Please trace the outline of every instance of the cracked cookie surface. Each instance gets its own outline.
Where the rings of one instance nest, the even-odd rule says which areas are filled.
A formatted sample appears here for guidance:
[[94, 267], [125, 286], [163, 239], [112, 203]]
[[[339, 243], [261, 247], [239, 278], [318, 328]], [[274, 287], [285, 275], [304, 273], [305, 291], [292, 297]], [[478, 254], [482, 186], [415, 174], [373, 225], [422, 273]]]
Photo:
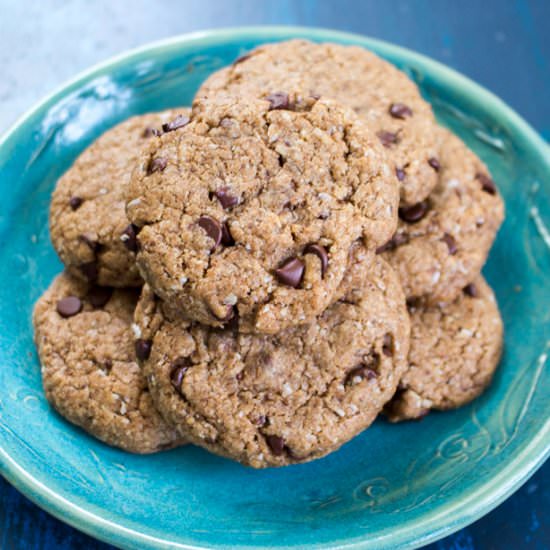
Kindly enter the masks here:
[[440, 181], [427, 200], [412, 207], [399, 210], [398, 229], [392, 239], [379, 249], [399, 275], [407, 298], [423, 297], [432, 304], [452, 302], [461, 292], [462, 288], [477, 276], [485, 262], [498, 230], [504, 218], [504, 207], [502, 199], [485, 165], [459, 138], [447, 130], [441, 128], [442, 138]]
[[378, 257], [373, 262], [360, 247], [353, 252], [350, 267], [339, 290], [339, 300], [331, 306], [312, 324], [288, 329], [276, 335], [242, 334], [229, 328], [218, 330], [187, 322], [171, 312], [169, 305], [157, 299], [147, 284], [137, 306], [135, 319], [142, 339], [151, 343], [151, 354], [142, 364], [154, 400], [163, 414], [189, 440], [213, 452], [255, 467], [279, 466], [312, 460], [332, 452], [370, 425], [394, 391], [405, 366], [408, 351], [409, 321], [399, 280], [385, 261]]
[[36, 343], [40, 360], [44, 390], [48, 400], [62, 416], [108, 444], [136, 453], [148, 453], [175, 446], [182, 441], [180, 436], [162, 420], [154, 407], [146, 382], [135, 359], [134, 338], [131, 327], [138, 291], [92, 287], [65, 274], [60, 274], [36, 304], [33, 316]]
[[140, 149], [154, 135], [162, 131], [162, 124], [174, 118], [177, 113], [187, 114], [189, 109], [179, 109], [132, 117], [107, 131], [83, 152], [69, 169], [59, 180], [53, 193], [50, 209], [50, 232], [53, 245], [67, 269], [73, 276], [99, 284], [119, 287], [140, 286], [142, 281], [135, 263], [135, 234], [126, 216], [124, 189], [137, 162]]
[[418, 305], [411, 308], [411, 336], [408, 368], [402, 377], [396, 394], [384, 409], [391, 422], [422, 417], [431, 409], [447, 410], [459, 407], [478, 397], [489, 384], [500, 359], [503, 339], [503, 326], [494, 293], [480, 275], [474, 282], [467, 285], [456, 301], [443, 307]]
[[237, 321], [239, 331], [271, 333], [312, 320], [331, 303], [344, 274], [352, 244], [360, 238], [370, 250], [389, 240], [396, 228], [398, 197], [397, 180], [376, 137], [354, 113], [332, 101], [312, 98], [297, 109], [289, 98], [249, 99], [241, 100], [218, 93], [214, 101], [195, 103], [192, 119], [174, 131], [155, 138], [145, 150], [128, 186], [127, 215], [139, 230], [137, 262], [144, 279], [162, 299], [179, 307], [189, 318], [214, 327]]
[[264, 97], [274, 94], [298, 94], [298, 102], [307, 101], [309, 95], [332, 98], [353, 109], [360, 116], [367, 120], [385, 147], [392, 165], [400, 180], [401, 201], [402, 205], [411, 205], [423, 200], [437, 183], [439, 146], [435, 120], [430, 106], [421, 96], [416, 84], [394, 66], [361, 47], [332, 44], [316, 44], [302, 40], [293, 40], [260, 46], [239, 59], [232, 65], [216, 72], [205, 81], [197, 93], [196, 98], [209, 97], [221, 92], [239, 96], [248, 95]]

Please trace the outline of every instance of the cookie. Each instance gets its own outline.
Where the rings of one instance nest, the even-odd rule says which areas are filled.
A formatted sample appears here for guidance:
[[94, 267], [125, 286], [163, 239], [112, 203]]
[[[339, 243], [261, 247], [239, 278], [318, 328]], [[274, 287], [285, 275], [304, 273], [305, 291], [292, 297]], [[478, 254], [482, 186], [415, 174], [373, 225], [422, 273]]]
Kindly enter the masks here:
[[483, 278], [479, 276], [474, 282], [466, 286], [455, 302], [446, 306], [420, 306], [411, 308], [411, 339], [409, 357], [409, 367], [401, 379], [397, 393], [386, 407], [385, 412], [391, 421], [419, 418], [425, 415], [431, 409], [443, 410], [456, 408], [469, 402], [481, 394], [489, 384], [500, 359], [503, 339], [503, 326], [494, 294]]
[[222, 92], [239, 96], [248, 95], [259, 97], [281, 97], [297, 95], [296, 102], [308, 101], [309, 95], [332, 98], [353, 109], [371, 125], [386, 149], [400, 181], [401, 201], [402, 205], [412, 205], [426, 198], [437, 182], [439, 147], [435, 121], [430, 105], [423, 100], [416, 85], [402, 72], [389, 63], [361, 47], [332, 44], [316, 44], [302, 40], [263, 45], [236, 61], [233, 65], [216, 72], [206, 80], [197, 93], [197, 98], [210, 97]]
[[424, 297], [432, 304], [452, 302], [461, 292], [462, 288], [477, 276], [486, 260], [488, 254], [504, 216], [503, 202], [486, 166], [460, 139], [447, 130], [441, 129], [443, 135], [441, 159], [440, 181], [428, 199], [410, 208], [401, 208], [397, 232], [391, 240], [379, 250], [399, 274], [406, 294], [409, 299]]
[[215, 101], [197, 103], [190, 122], [153, 140], [142, 155], [128, 187], [127, 215], [139, 232], [137, 262], [144, 279], [163, 300], [174, 304], [191, 319], [217, 328], [237, 318], [240, 332], [275, 333], [287, 327], [310, 322], [331, 303], [344, 274], [351, 245], [360, 238], [372, 250], [389, 239], [396, 229], [398, 198], [397, 179], [387, 163], [384, 149], [362, 121], [354, 113], [330, 100], [313, 99], [296, 110], [292, 105], [271, 100], [242, 99], [218, 94]]
[[285, 465], [313, 460], [332, 452], [370, 425], [395, 390], [406, 363], [408, 349], [409, 321], [401, 288], [391, 268], [378, 257], [372, 262], [362, 250], [354, 253], [352, 266], [340, 288], [339, 300], [329, 308], [312, 324], [286, 330], [276, 335], [244, 334], [229, 329], [217, 330], [184, 321], [146, 287], [136, 309], [136, 323], [151, 355], [144, 357], [143, 366], [153, 398], [165, 417], [189, 440], [213, 452], [257, 468]]
[[130, 225], [125, 213], [124, 188], [137, 161], [140, 148], [156, 133], [162, 131], [162, 124], [174, 118], [175, 113], [188, 113], [187, 108], [133, 117], [107, 131], [80, 155], [72, 166], [59, 180], [53, 193], [50, 209], [50, 232], [53, 245], [70, 274], [78, 278], [99, 284], [118, 287], [140, 286], [142, 281], [135, 263], [136, 240], [134, 228]]
[[96, 287], [88, 288], [88, 284], [61, 273], [35, 305], [33, 320], [36, 342], [41, 364], [43, 384], [47, 399], [62, 416], [108, 444], [136, 453], [149, 453], [175, 446], [181, 442], [181, 437], [161, 419], [154, 407], [145, 380], [135, 359], [134, 338], [131, 327], [138, 291]]

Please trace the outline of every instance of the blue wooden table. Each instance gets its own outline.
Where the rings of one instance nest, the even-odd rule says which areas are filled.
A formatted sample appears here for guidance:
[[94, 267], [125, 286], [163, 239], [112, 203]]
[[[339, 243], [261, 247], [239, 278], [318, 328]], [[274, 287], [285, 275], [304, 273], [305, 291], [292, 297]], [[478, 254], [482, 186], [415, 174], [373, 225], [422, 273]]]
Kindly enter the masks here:
[[[91, 3], [84, 0], [46, 0], [30, 3], [13, 0], [0, 0], [0, 131], [4, 129], [25, 109], [64, 80], [93, 63], [123, 50], [155, 39], [199, 29], [254, 24], [287, 24], [329, 27], [370, 35], [414, 49], [454, 67], [493, 91], [511, 105], [549, 140], [550, 132], [550, 0], [336, 0], [332, 1], [312, 0], [190, 0], [186, 1], [102, 0]], [[491, 513], [474, 524], [429, 547], [442, 550], [496, 549], [501, 550], [550, 549], [550, 465], [549, 461], [515, 494]], [[53, 550], [106, 550], [111, 547], [93, 540], [58, 521], [36, 507], [0, 478], [0, 550], [38, 549]]]

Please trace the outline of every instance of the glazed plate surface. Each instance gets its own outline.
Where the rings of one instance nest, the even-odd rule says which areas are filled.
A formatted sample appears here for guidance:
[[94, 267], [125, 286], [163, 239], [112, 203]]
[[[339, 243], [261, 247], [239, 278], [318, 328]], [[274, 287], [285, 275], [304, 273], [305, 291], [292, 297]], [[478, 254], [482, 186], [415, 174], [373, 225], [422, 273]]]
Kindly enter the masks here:
[[[550, 166], [547, 145], [518, 115], [487, 91], [449, 69], [412, 52], [360, 36], [315, 29], [263, 27], [197, 33], [154, 44], [113, 59], [77, 77], [25, 115], [0, 141], [0, 397], [0, 472], [23, 493], [56, 516], [97, 537], [124, 548], [377, 548], [416, 547], [443, 536], [487, 513], [514, 490], [547, 458], [550, 448], [550, 375], [547, 363], [550, 341]], [[30, 318], [33, 304], [61, 268], [48, 237], [48, 203], [55, 181], [100, 133], [131, 115], [190, 103], [199, 84], [211, 73], [258, 44], [294, 37], [367, 46], [406, 71], [418, 84], [442, 123], [456, 131], [488, 164], [504, 196], [508, 213], [484, 272], [496, 292], [505, 323], [506, 343], [502, 362], [490, 391], [472, 404], [455, 412], [429, 414], [423, 421], [393, 426], [379, 419], [373, 427], [334, 454], [316, 462], [275, 470], [255, 471], [191, 447], [147, 457], [133, 456], [100, 444], [56, 415], [49, 407], [41, 390], [40, 369], [33, 343]]]

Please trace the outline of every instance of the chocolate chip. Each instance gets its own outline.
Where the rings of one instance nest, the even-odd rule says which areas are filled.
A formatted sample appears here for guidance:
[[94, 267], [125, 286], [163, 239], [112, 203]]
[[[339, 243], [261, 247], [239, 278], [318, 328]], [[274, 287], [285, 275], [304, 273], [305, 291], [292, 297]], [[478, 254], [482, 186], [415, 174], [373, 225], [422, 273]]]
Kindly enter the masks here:
[[222, 239], [222, 227], [219, 222], [215, 219], [206, 215], [199, 217], [198, 224], [207, 234], [214, 242], [212, 249], [213, 250], [219, 245]]
[[282, 437], [275, 435], [265, 435], [266, 442], [269, 447], [274, 455], [279, 456], [283, 455], [285, 451], [285, 441]]
[[384, 147], [390, 147], [398, 143], [398, 137], [397, 133], [386, 131], [380, 131], [376, 134], [379, 139]]
[[185, 126], [190, 122], [190, 118], [186, 116], [182, 115], [178, 115], [175, 119], [169, 122], [162, 125], [163, 132], [170, 132], [176, 130]]
[[401, 233], [395, 233], [393, 237], [386, 243], [376, 249], [376, 255], [387, 251], [396, 249], [396, 248], [409, 242], [409, 235], [403, 232]]
[[277, 278], [281, 283], [294, 288], [298, 288], [302, 280], [304, 272], [305, 266], [303, 261], [297, 258], [290, 258], [283, 263], [281, 267], [275, 270], [275, 274]]
[[83, 242], [85, 244], [95, 253], [98, 251], [100, 246], [98, 242], [88, 235], [84, 234], [79, 235], [79, 240]]
[[344, 384], [347, 385], [354, 385], [359, 383], [363, 380], [370, 380], [376, 378], [378, 374], [374, 370], [363, 364], [361, 364], [350, 371], [347, 375]]
[[447, 244], [448, 250], [450, 255], [455, 255], [458, 249], [457, 246], [455, 239], [449, 234], [447, 233], [446, 232], [440, 240]]
[[135, 342], [135, 351], [137, 359], [143, 361], [149, 358], [151, 351], [152, 344], [151, 340], [141, 339], [137, 339]]
[[394, 118], [400, 119], [404, 119], [413, 115], [413, 112], [410, 107], [402, 103], [394, 103], [390, 106], [389, 111], [390, 115]]
[[89, 282], [93, 282], [97, 280], [98, 276], [98, 269], [96, 261], [88, 262], [80, 265], [79, 268], [80, 270]]
[[304, 249], [304, 254], [314, 254], [320, 259], [321, 263], [321, 271], [322, 277], [324, 277], [329, 261], [328, 254], [326, 250], [323, 246], [316, 244], [310, 244]]
[[74, 196], [69, 199], [69, 204], [72, 210], [75, 211], [82, 205], [83, 201], [83, 199], [77, 196]]
[[163, 157], [157, 157], [153, 159], [152, 159], [149, 165], [147, 170], [147, 174], [150, 175], [157, 172], [163, 172], [167, 165], [167, 159]]
[[406, 299], [406, 304], [408, 311], [412, 311], [421, 306], [422, 302], [422, 301], [420, 297], [413, 296]]
[[225, 246], [227, 247], [235, 245], [235, 241], [232, 236], [229, 229], [227, 222], [222, 223], [222, 232], [221, 243]]
[[86, 298], [91, 305], [95, 308], [99, 308], [105, 306], [111, 298], [113, 291], [112, 287], [94, 286], [88, 291]]
[[147, 127], [142, 134], [144, 138], [148, 138], [154, 136], [160, 136], [161, 132], [157, 129], [153, 127]]
[[287, 93], [281, 92], [276, 92], [271, 94], [270, 94], [265, 98], [270, 104], [269, 110], [289, 109], [290, 104], [289, 101], [289, 97]]
[[429, 207], [428, 201], [425, 200], [412, 206], [399, 208], [399, 217], [404, 221], [408, 223], [415, 223], [421, 220], [425, 216], [428, 211]]
[[485, 174], [481, 173], [477, 173], [475, 177], [481, 184], [482, 190], [494, 196], [497, 192], [497, 188], [495, 183], [490, 177]]
[[112, 360], [108, 359], [106, 359], [101, 366], [102, 370], [108, 373], [111, 371], [113, 364]]
[[476, 299], [479, 295], [477, 287], [472, 283], [470, 283], [463, 288], [463, 292], [467, 295]]
[[56, 307], [58, 313], [64, 318], [68, 318], [73, 316], [77, 314], [81, 311], [82, 307], [82, 302], [78, 297], [74, 296], [68, 296], [59, 300]]
[[239, 202], [239, 198], [230, 193], [230, 187], [224, 186], [215, 191], [214, 194], [219, 201], [221, 205], [224, 209], [228, 209], [238, 204]]
[[440, 164], [437, 158], [433, 157], [432, 157], [428, 159], [428, 164], [437, 172], [439, 172], [440, 168]]
[[394, 342], [393, 335], [387, 332], [384, 336], [383, 341], [382, 352], [385, 356], [390, 357], [393, 355], [394, 347]]
[[171, 366], [170, 376], [170, 380], [173, 387], [180, 393], [183, 380], [185, 374], [192, 364], [190, 359], [186, 357], [180, 357], [173, 362]]
[[123, 241], [124, 245], [129, 251], [134, 252], [138, 252], [138, 244], [137, 235], [139, 231], [139, 227], [133, 224], [129, 224], [121, 234], [121, 240]]
[[395, 171], [397, 178], [400, 182], [404, 181], [406, 175], [405, 170], [400, 168], [396, 168]]

